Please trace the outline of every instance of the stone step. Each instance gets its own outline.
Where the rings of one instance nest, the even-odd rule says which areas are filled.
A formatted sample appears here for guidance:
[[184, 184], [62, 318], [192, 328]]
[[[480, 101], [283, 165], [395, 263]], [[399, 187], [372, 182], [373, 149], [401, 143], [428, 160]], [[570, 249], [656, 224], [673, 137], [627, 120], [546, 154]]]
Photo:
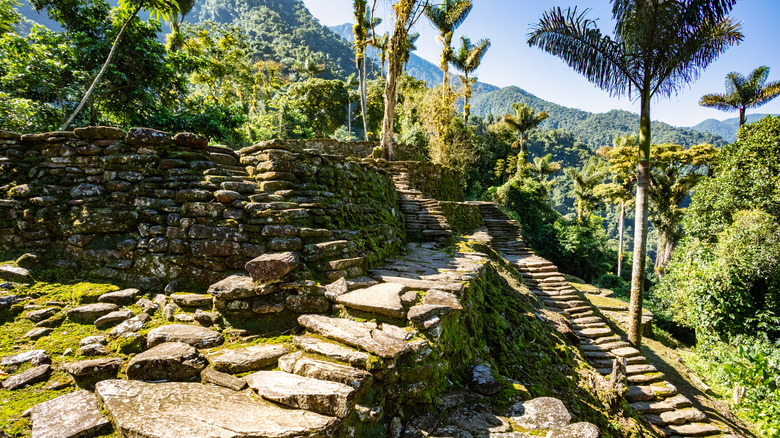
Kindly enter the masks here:
[[249, 387], [255, 390], [262, 397], [268, 400], [298, 409], [304, 409], [322, 414], [345, 418], [351, 411], [353, 406], [352, 402], [356, 389], [345, 384], [305, 377], [281, 371], [261, 371], [244, 376]]
[[348, 366], [316, 359], [306, 356], [301, 352], [296, 352], [279, 358], [279, 368], [283, 371], [305, 377], [335, 382], [348, 385], [358, 390], [363, 389], [372, 382], [373, 378], [371, 373]]
[[396, 318], [402, 318], [407, 314], [399, 297], [405, 288], [402, 284], [394, 283], [382, 283], [377, 285], [352, 291], [342, 295], [336, 298], [336, 302], [345, 306], [353, 309], [375, 313]]
[[691, 424], [675, 425], [670, 425], [666, 428], [674, 434], [685, 437], [696, 437], [718, 435], [724, 433], [719, 428], [711, 424], [705, 423], [689, 423]]
[[665, 379], [663, 373], [649, 373], [647, 374], [643, 374], [631, 375], [627, 377], [628, 384], [637, 385], [644, 385], [662, 381]]
[[642, 414], [659, 414], [665, 412], [672, 411], [673, 407], [666, 403], [662, 402], [634, 402], [629, 405], [638, 412]]
[[370, 357], [367, 353], [354, 350], [343, 345], [322, 340], [313, 336], [304, 335], [302, 336], [294, 336], [293, 341], [294, 345], [306, 352], [317, 354], [325, 357], [331, 360], [348, 363], [353, 366], [365, 369], [368, 363]]
[[409, 351], [409, 346], [402, 340], [380, 329], [376, 323], [363, 323], [345, 319], [310, 314], [298, 316], [298, 322], [308, 330], [330, 339], [352, 346], [357, 347], [383, 358], [395, 358]]
[[105, 409], [109, 413], [118, 432], [126, 436], [160, 436], [163, 431], [174, 436], [204, 437], [209, 436], [247, 436], [267, 438], [278, 437], [299, 437], [315, 435], [330, 435], [340, 422], [337, 418], [303, 410], [282, 408], [267, 402], [254, 400], [243, 393], [217, 386], [194, 383], [158, 383], [152, 384], [138, 381], [116, 380], [105, 380], [97, 383], [95, 391]]

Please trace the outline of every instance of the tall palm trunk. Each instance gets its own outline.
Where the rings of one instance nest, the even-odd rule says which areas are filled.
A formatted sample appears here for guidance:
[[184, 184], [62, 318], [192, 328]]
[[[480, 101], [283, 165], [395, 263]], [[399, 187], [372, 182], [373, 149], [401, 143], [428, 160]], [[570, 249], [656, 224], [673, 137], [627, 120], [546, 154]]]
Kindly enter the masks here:
[[79, 104], [72, 114], [62, 126], [60, 130], [66, 130], [88, 101], [96, 86], [106, 71], [114, 55], [119, 42], [126, 28], [132, 19], [134, 19], [144, 5], [142, 1], [137, 7], [132, 14], [125, 22], [117, 35], [107, 58], [103, 66], [95, 78]]
[[651, 130], [649, 80], [641, 94], [640, 130], [639, 135], [639, 154], [637, 170], [637, 183], [635, 217], [635, 231], [629, 315], [629, 327], [628, 334], [629, 342], [638, 348], [641, 344], [642, 332], [641, 324], [642, 314], [647, 232], [648, 200], [648, 190], [649, 182]]
[[366, 117], [367, 111], [367, 102], [366, 65], [365, 58], [362, 58], [359, 72], [360, 84], [361, 110], [362, 117], [364, 137], [364, 141], [369, 141], [369, 136]]
[[444, 34], [444, 46], [442, 52], [442, 57], [440, 61], [440, 67], [443, 73], [443, 94], [446, 99], [449, 95], [450, 91], [449, 82], [449, 61], [453, 58], [452, 42], [452, 38], [453, 32], [451, 31]]
[[625, 201], [621, 200], [620, 206], [619, 225], [619, 242], [618, 255], [617, 276], [620, 277], [621, 276], [622, 268], [623, 248], [624, 242], [624, 232], [625, 210]]

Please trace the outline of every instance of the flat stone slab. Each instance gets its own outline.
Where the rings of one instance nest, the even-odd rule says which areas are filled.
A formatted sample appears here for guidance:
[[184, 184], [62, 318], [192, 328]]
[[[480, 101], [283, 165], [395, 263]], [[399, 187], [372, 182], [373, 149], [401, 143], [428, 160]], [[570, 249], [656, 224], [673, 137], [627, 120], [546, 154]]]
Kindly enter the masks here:
[[546, 436], [546, 438], [600, 438], [599, 428], [594, 424], [586, 422], [578, 422], [562, 428], [556, 428], [550, 431]]
[[641, 352], [637, 349], [633, 347], [625, 347], [621, 348], [612, 349], [610, 353], [620, 357], [627, 357], [625, 358], [631, 357], [640, 356]]
[[24, 318], [34, 322], [39, 322], [57, 314], [61, 310], [57, 307], [50, 307], [28, 311], [24, 316]]
[[567, 426], [571, 420], [571, 416], [567, 409], [560, 399], [549, 397], [540, 397], [525, 402], [521, 402], [514, 405], [510, 408], [510, 415], [512, 422], [526, 429], [550, 429]]
[[32, 431], [32, 438], [71, 438], [97, 435], [111, 429], [111, 422], [99, 411], [97, 397], [89, 391], [83, 390], [61, 396], [34, 406], [31, 411]]
[[371, 373], [348, 366], [311, 358], [303, 355], [301, 352], [286, 355], [279, 359], [279, 368], [283, 371], [300, 376], [341, 383], [359, 389], [372, 381], [373, 377]]
[[8, 265], [0, 265], [0, 280], [21, 283], [32, 281], [31, 275], [29, 270], [19, 267]]
[[630, 365], [626, 367], [626, 373], [629, 375], [641, 374], [659, 372], [653, 365], [647, 364], [643, 364], [641, 365]]
[[313, 435], [325, 435], [338, 424], [338, 419], [307, 411], [284, 409], [262, 401], [256, 401], [245, 394], [222, 387], [192, 383], [166, 383], [152, 384], [136, 381], [112, 380], [98, 383], [96, 393], [112, 417], [117, 428], [123, 435], [141, 438], [180, 438], [203, 437], [228, 438], [280, 438], [309, 437]]
[[232, 374], [236, 374], [251, 371], [257, 371], [269, 366], [276, 364], [278, 359], [282, 356], [288, 353], [288, 349], [282, 345], [278, 344], [259, 344], [243, 348], [219, 350], [208, 355], [210, 361], [213, 367], [218, 371]]
[[112, 379], [116, 378], [119, 370], [124, 362], [118, 358], [100, 358], [88, 360], [63, 364], [64, 370], [70, 374], [79, 387], [91, 390], [98, 381]]
[[133, 312], [129, 310], [116, 310], [118, 311], [111, 312], [105, 315], [98, 318], [94, 323], [94, 324], [98, 329], [111, 324], [120, 323], [129, 319], [135, 316]]
[[243, 275], [233, 275], [211, 285], [208, 290], [208, 293], [218, 300], [233, 300], [251, 297], [257, 295], [260, 289], [253, 279], [249, 276]]
[[206, 294], [182, 293], [177, 293], [170, 296], [171, 300], [176, 304], [181, 307], [212, 307], [214, 298], [212, 295]]
[[147, 346], [150, 348], [162, 343], [169, 342], [182, 342], [197, 348], [211, 348], [219, 345], [224, 341], [221, 333], [207, 328], [198, 326], [181, 324], [173, 324], [161, 326], [151, 330], [147, 335]]
[[408, 351], [409, 347], [405, 342], [378, 329], [375, 324], [358, 322], [344, 319], [327, 317], [320, 315], [302, 315], [297, 319], [301, 325], [310, 330], [328, 338], [356, 347], [361, 348], [383, 358], [395, 358]]
[[668, 428], [677, 435], [686, 436], [707, 436], [723, 433], [719, 428], [711, 424], [703, 423], [688, 423], [690, 424], [678, 425], [669, 425]]
[[130, 362], [127, 368], [127, 377], [134, 380], [155, 381], [186, 381], [195, 378], [207, 365], [206, 359], [193, 346], [180, 342], [167, 342], [158, 345], [135, 356]]
[[655, 393], [650, 386], [629, 386], [627, 391], [625, 395], [626, 400], [630, 402], [642, 402], [649, 401], [655, 398]]
[[395, 283], [383, 283], [371, 287], [355, 290], [339, 296], [336, 298], [336, 302], [354, 309], [380, 314], [396, 318], [404, 318], [405, 312], [400, 296], [405, 289], [403, 285]]
[[25, 386], [43, 381], [47, 379], [51, 373], [51, 366], [48, 364], [44, 364], [27, 370], [18, 374], [13, 375], [2, 382], [2, 387], [9, 390], [14, 390]]
[[660, 414], [660, 418], [667, 424], [680, 425], [690, 422], [697, 422], [706, 421], [707, 419], [706, 415], [696, 408], [686, 408], [688, 409], [683, 409], [665, 412]]
[[40, 349], [38, 350], [31, 350], [4, 357], [0, 360], [0, 366], [4, 367], [18, 365], [23, 363], [30, 362], [35, 366], [42, 364], [51, 363], [51, 359], [45, 350]]
[[300, 376], [280, 371], [260, 371], [244, 377], [250, 387], [258, 392], [263, 398], [295, 408], [305, 409], [342, 418], [346, 417], [352, 409], [352, 398], [355, 392], [353, 387], [339, 383], [319, 380]]
[[81, 322], [92, 323], [99, 318], [112, 312], [118, 310], [118, 306], [116, 304], [108, 303], [96, 303], [76, 307], [68, 310], [67, 313], [68, 318], [72, 320]]
[[330, 359], [336, 360], [349, 363], [353, 366], [356, 366], [365, 368], [370, 357], [367, 353], [354, 350], [344, 346], [330, 342], [324, 341], [312, 336], [294, 336], [293, 341], [294, 345], [305, 351], [322, 355]]
[[662, 402], [636, 402], [629, 405], [638, 412], [644, 414], [661, 414], [661, 413], [673, 410], [673, 407], [666, 403]]
[[245, 380], [226, 373], [223, 373], [209, 367], [201, 371], [201, 377], [203, 381], [234, 390], [235, 391], [239, 391], [246, 388], [247, 384]]
[[127, 334], [139, 331], [151, 317], [148, 313], [142, 313], [138, 315], [122, 322], [113, 328], [109, 332], [109, 337], [114, 338], [120, 337]]
[[118, 291], [106, 293], [102, 295], [98, 298], [98, 302], [105, 303], [112, 303], [118, 305], [129, 305], [134, 303], [137, 297], [140, 293], [139, 289], [131, 288], [129, 289], [125, 289]]
[[589, 328], [581, 330], [577, 330], [576, 332], [578, 335], [593, 339], [594, 339], [612, 334], [612, 330], [608, 328]]
[[422, 290], [435, 289], [451, 292], [460, 293], [464, 288], [463, 283], [451, 282], [444, 283], [435, 281], [393, 276], [381, 275], [376, 277], [379, 280], [386, 283], [395, 283], [402, 284], [406, 290]]
[[283, 252], [285, 253], [265, 254], [251, 260], [245, 264], [245, 268], [255, 281], [265, 282], [280, 279], [297, 267], [299, 263], [298, 256], [292, 252]]
[[676, 409], [684, 408], [692, 406], [692, 402], [685, 396], [681, 394], [679, 394], [667, 399], [664, 401]]

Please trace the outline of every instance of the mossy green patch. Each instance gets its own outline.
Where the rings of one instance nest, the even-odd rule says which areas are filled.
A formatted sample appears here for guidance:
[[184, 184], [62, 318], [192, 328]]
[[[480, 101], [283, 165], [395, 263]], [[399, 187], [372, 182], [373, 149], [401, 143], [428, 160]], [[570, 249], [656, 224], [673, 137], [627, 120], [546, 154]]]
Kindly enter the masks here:
[[34, 297], [43, 297], [47, 300], [61, 301], [73, 304], [79, 304], [94, 303], [102, 294], [119, 290], [118, 286], [111, 284], [103, 283], [81, 282], [70, 284], [39, 282], [25, 289], [24, 293]]

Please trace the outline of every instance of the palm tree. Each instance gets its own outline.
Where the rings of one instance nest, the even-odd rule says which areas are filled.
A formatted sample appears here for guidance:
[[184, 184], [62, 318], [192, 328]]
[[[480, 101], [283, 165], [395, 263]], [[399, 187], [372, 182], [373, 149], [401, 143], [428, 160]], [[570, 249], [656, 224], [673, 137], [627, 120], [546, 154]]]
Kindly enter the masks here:
[[766, 83], [770, 70], [769, 66], [759, 66], [747, 77], [737, 72], [731, 72], [726, 77], [725, 84], [726, 92], [721, 94], [715, 93], [704, 95], [699, 102], [700, 106], [710, 107], [729, 112], [738, 110], [740, 115], [740, 127], [746, 123], [746, 109], [760, 107], [780, 95], [780, 80]]
[[601, 34], [595, 22], [576, 10], [555, 8], [545, 13], [529, 34], [528, 43], [561, 58], [576, 71], [598, 86], [616, 96], [630, 95], [632, 91], [639, 97], [640, 106], [639, 146], [634, 248], [629, 323], [629, 341], [637, 347], [641, 344], [642, 295], [646, 253], [648, 200], [647, 193], [649, 180], [651, 131], [650, 104], [653, 97], [674, 95], [681, 87], [697, 78], [706, 67], [728, 48], [742, 40], [739, 24], [727, 17], [737, 0], [613, 0], [614, 37]]
[[414, 32], [416, 33], [409, 34], [405, 43], [402, 49], [402, 58], [403, 70], [406, 71], [408, 63], [409, 62], [411, 53], [417, 50], [416, 43], [420, 36], [419, 32]]
[[484, 56], [489, 48], [491, 43], [488, 39], [480, 39], [476, 44], [472, 44], [469, 38], [463, 36], [460, 38], [461, 44], [456, 54], [451, 60], [451, 65], [464, 74], [459, 75], [463, 89], [464, 103], [464, 123], [467, 124], [470, 113], [470, 109], [469, 100], [471, 96], [472, 85], [477, 80], [474, 78], [469, 78], [469, 74], [474, 72], [480, 65]]
[[444, 94], [449, 92], [449, 77], [448, 73], [449, 65], [453, 58], [453, 54], [452, 42], [453, 32], [463, 23], [470, 12], [473, 6], [472, 0], [444, 0], [440, 5], [431, 5], [426, 8], [425, 13], [428, 18], [439, 31], [443, 45], [440, 63], [440, 67], [443, 73]]
[[581, 223], [585, 222], [598, 207], [600, 199], [594, 192], [595, 187], [603, 181], [607, 174], [607, 170], [602, 163], [591, 157], [583, 168], [568, 167], [563, 172], [572, 180], [574, 188], [575, 204], [575, 208], [577, 212], [577, 221]]
[[635, 134], [613, 138], [613, 147], [605, 146], [598, 149], [597, 154], [609, 162], [609, 170], [613, 177], [613, 182], [599, 185], [594, 190], [596, 196], [607, 199], [611, 202], [620, 205], [620, 210], [618, 222], [618, 256], [617, 275], [621, 277], [623, 255], [625, 215], [626, 209], [634, 197], [634, 187], [636, 183], [636, 174], [638, 138]]
[[183, 39], [180, 30], [180, 26], [186, 16], [191, 11], [195, 4], [195, 0], [178, 0], [179, 11], [172, 14], [171, 25], [171, 33], [169, 41], [168, 39], [169, 50], [173, 51], [177, 51], [183, 46]]
[[527, 104], [519, 102], [512, 103], [513, 114], [506, 114], [501, 120], [520, 134], [520, 138], [518, 143], [521, 152], [523, 151], [528, 132], [537, 127], [550, 116], [544, 111], [537, 113]]
[[549, 192], [549, 191], [555, 181], [548, 181], [547, 177], [557, 172], [561, 169], [561, 164], [558, 162], [552, 162], [552, 154], [548, 154], [542, 157], [534, 157], [533, 161], [527, 164], [528, 171], [536, 175], [537, 179], [544, 187], [545, 191]]
[[153, 18], [168, 21], [173, 14], [177, 14], [180, 10], [179, 5], [177, 0], [119, 0], [120, 9], [125, 12], [131, 11], [129, 16], [128, 16], [114, 40], [111, 48], [103, 66], [94, 79], [81, 101], [65, 123], [61, 126], [60, 130], [65, 130], [72, 122], [80, 112], [94, 91], [98, 83], [107, 70], [114, 55], [119, 42], [127, 27], [142, 9], [150, 12]]

